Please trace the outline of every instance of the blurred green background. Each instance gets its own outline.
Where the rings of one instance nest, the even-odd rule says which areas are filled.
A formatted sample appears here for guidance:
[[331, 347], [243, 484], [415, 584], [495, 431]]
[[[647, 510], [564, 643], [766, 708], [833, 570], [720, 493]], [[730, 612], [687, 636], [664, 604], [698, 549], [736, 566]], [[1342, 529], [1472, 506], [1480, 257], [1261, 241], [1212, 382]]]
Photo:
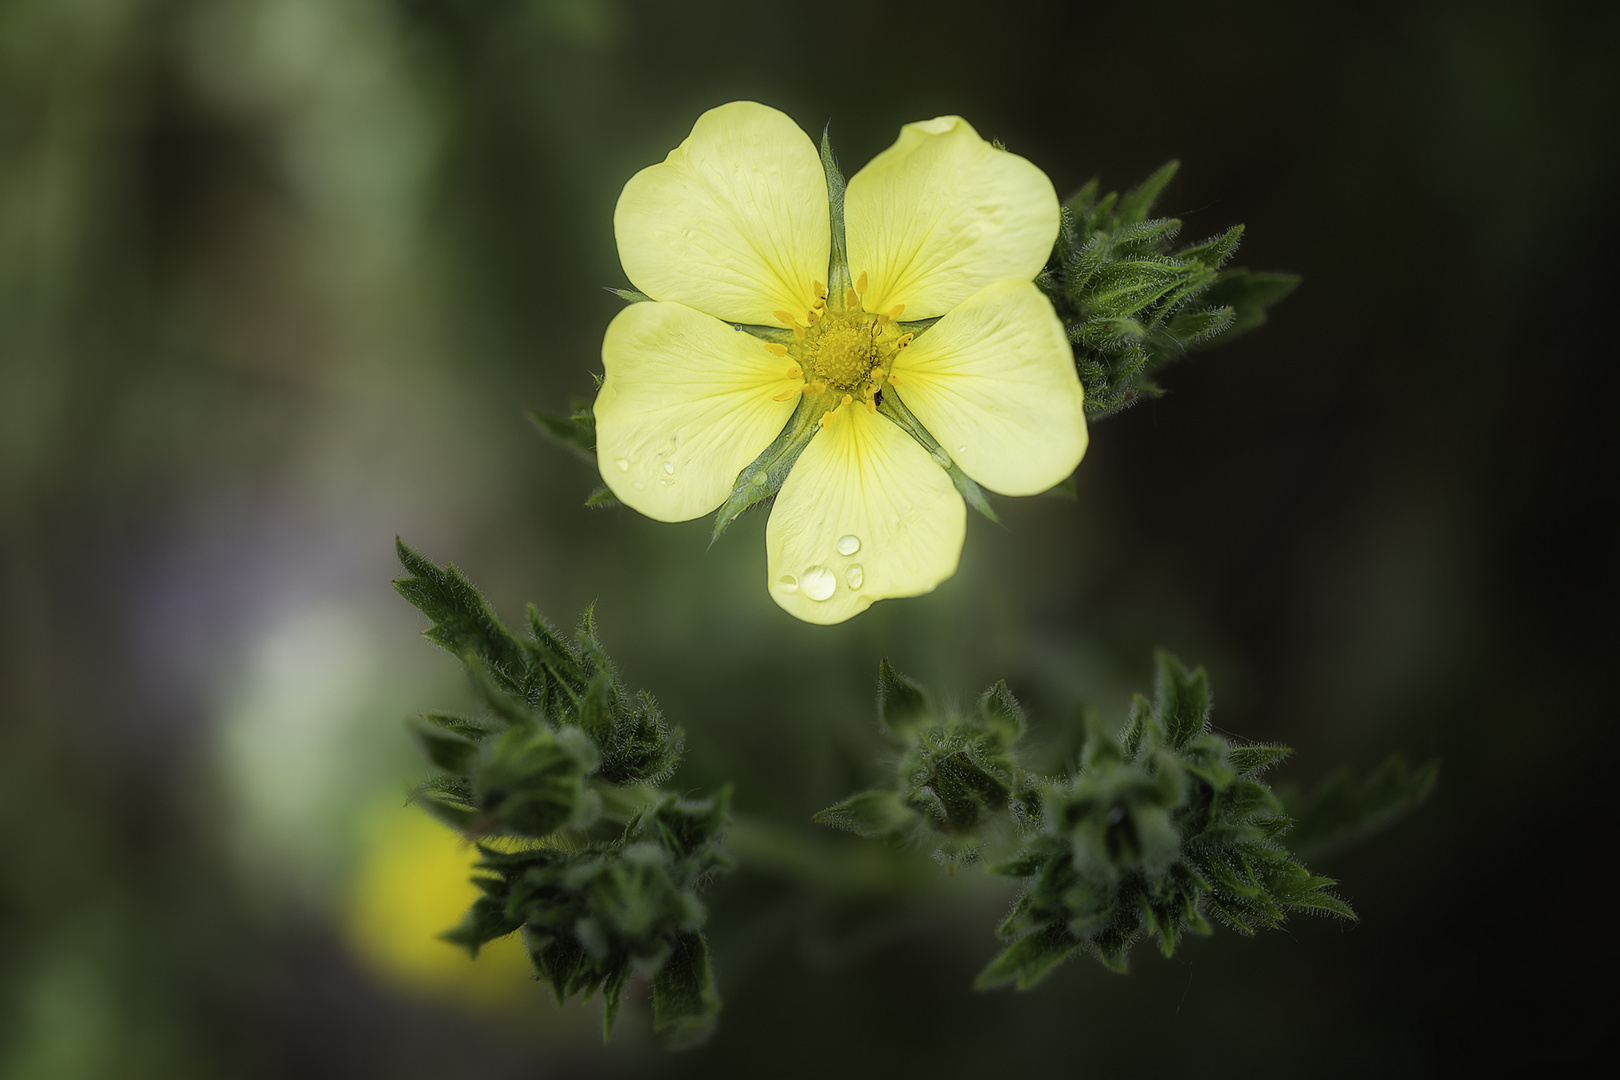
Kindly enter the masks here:
[[[1599, 930], [1616, 639], [1616, 291], [1619, 8], [1612, 4], [869, 3], [842, 8], [699, 0], [0, 0], [0, 1077], [14, 1078], [922, 1074], [1264, 1072], [1425, 1075], [1569, 1053], [1598, 1035], [1600, 1000], [1572, 990], [1605, 967]], [[1262, 331], [1166, 373], [1171, 395], [1095, 427], [1075, 501], [1000, 500], [1004, 529], [973, 519], [959, 574], [927, 598], [886, 602], [837, 629], [795, 624], [766, 597], [761, 513], [706, 550], [708, 527], [581, 509], [591, 470], [534, 436], [521, 413], [588, 395], [619, 272], [610, 218], [622, 182], [675, 147], [706, 107], [757, 98], [832, 136], [850, 174], [912, 120], [956, 112], [1048, 171], [1062, 196], [1093, 175], [1125, 187], [1173, 155], [1185, 166], [1159, 208], [1184, 218], [1189, 240], [1247, 222], [1241, 265], [1301, 272], [1306, 283]], [[971, 991], [1011, 893], [966, 873], [889, 902], [772, 871], [743, 871], [713, 889], [710, 930], [726, 1012], [708, 1047], [663, 1057], [639, 997], [604, 1050], [594, 1004], [559, 1009], [508, 954], [470, 963], [430, 935], [454, 918], [467, 853], [400, 805], [420, 766], [399, 718], [467, 702], [455, 661], [416, 636], [424, 621], [390, 590], [395, 535], [467, 572], [509, 620], [528, 598], [565, 625], [590, 601], [621, 669], [690, 731], [683, 790], [735, 781], [738, 813], [796, 825], [877, 775], [886, 755], [871, 706], [878, 656], [964, 702], [1004, 675], [1055, 748], [1082, 700], [1122, 723], [1129, 691], [1147, 688], [1156, 644], [1210, 667], [1222, 730], [1299, 750], [1278, 778], [1308, 784], [1342, 763], [1367, 769], [1392, 750], [1445, 762], [1431, 803], [1368, 845], [1321, 862], [1362, 914], [1355, 926], [1305, 918], [1253, 941], [1222, 931], [1164, 961], [1144, 948], [1126, 978], [1075, 962], [1028, 995]]]

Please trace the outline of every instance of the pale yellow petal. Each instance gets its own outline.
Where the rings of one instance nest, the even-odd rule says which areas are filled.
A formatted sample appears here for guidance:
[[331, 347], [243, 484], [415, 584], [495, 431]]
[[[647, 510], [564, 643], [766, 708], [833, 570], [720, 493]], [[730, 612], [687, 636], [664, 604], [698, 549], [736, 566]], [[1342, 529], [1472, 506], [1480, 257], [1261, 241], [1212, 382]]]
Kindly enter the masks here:
[[787, 310], [802, 318], [817, 299], [812, 282], [826, 277], [830, 250], [829, 210], [825, 176], [815, 145], [788, 116], [764, 105], [743, 101], [720, 106], [701, 115], [688, 138], [661, 163], [642, 170], [626, 184], [616, 208], [614, 222], [621, 263], [634, 286], [656, 300], [680, 302], [727, 321], [778, 326], [774, 311]]
[[768, 589], [777, 603], [795, 617], [817, 624], [838, 623], [863, 611], [875, 600], [927, 593], [955, 572], [965, 536], [965, 506], [946, 472], [914, 440], [886, 418], [853, 405], [837, 409], [837, 421], [810, 440], [779, 493], [767, 527]]
[[1082, 391], [1064, 328], [1044, 295], [1029, 281], [1003, 281], [984, 288], [951, 311], [897, 355], [892, 372], [897, 381], [892, 389], [968, 475], [992, 491], [1010, 495], [1030, 495], [1046, 490], [1071, 475], [1088, 445]]
[[990, 146], [963, 119], [954, 116], [906, 125], [895, 143], [854, 176], [847, 186], [845, 216], [850, 272], [855, 276], [867, 272], [870, 286], [862, 304], [866, 311], [887, 311], [903, 303], [907, 320], [938, 317], [988, 284], [1005, 279], [1032, 279], [1044, 266], [1057, 236], [1060, 207], [1047, 175], [1026, 159]]
[[599, 469], [611, 492], [626, 505], [660, 521], [684, 521], [715, 510], [729, 494], [738, 474], [780, 433], [795, 408], [796, 399], [773, 400], [803, 383], [786, 377], [793, 364], [766, 351], [764, 342], [681, 304], [644, 302], [628, 306], [610, 323], [603, 344], [604, 381], [594, 405]]

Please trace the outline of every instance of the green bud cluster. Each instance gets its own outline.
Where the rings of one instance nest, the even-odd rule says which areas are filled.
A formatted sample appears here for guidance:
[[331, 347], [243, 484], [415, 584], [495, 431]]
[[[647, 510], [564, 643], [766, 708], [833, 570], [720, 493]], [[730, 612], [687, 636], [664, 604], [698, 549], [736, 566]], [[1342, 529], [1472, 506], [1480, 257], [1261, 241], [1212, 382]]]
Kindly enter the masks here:
[[[1086, 950], [1112, 970], [1123, 971], [1133, 943], [1151, 935], [1168, 957], [1184, 933], [1208, 934], [1212, 917], [1245, 934], [1281, 925], [1287, 913], [1303, 910], [1354, 919], [1351, 908], [1330, 891], [1333, 880], [1313, 875], [1280, 842], [1294, 820], [1260, 775], [1290, 753], [1285, 747], [1237, 744], [1209, 730], [1211, 699], [1206, 675], [1158, 653], [1156, 701], [1137, 695], [1124, 733], [1111, 736], [1088, 718], [1086, 742], [1072, 773], [1053, 778], [1024, 767], [1026, 716], [1003, 682], [985, 691], [972, 715], [938, 712], [920, 687], [883, 661], [879, 674], [879, 717], [887, 736], [905, 746], [891, 787], [863, 791], [815, 815], [818, 823], [900, 843], [933, 845], [935, 856], [951, 870], [983, 859], [988, 873], [1021, 880], [1025, 888], [998, 932], [1009, 943], [978, 979], [979, 986], [1034, 986], [1060, 961]], [[1422, 800], [1435, 778], [1433, 765], [1414, 771], [1393, 759], [1360, 786], [1335, 775], [1330, 795], [1305, 799], [1328, 819], [1307, 822], [1308, 832], [1341, 836], [1382, 826]]]
[[1066, 326], [1085, 393], [1087, 415], [1096, 420], [1163, 392], [1152, 377], [1167, 362], [1263, 324], [1266, 309], [1288, 295], [1299, 283], [1295, 275], [1222, 268], [1235, 252], [1244, 230], [1241, 224], [1201, 243], [1171, 250], [1182, 224], [1178, 218], [1149, 218], [1154, 203], [1180, 166], [1173, 160], [1121, 198], [1116, 191], [1100, 197], [1096, 179], [1089, 182], [1061, 210], [1059, 234], [1048, 264], [1036, 280]]
[[946, 714], [942, 720], [920, 685], [895, 670], [885, 658], [879, 668], [879, 718], [886, 733], [908, 747], [899, 764], [896, 788], [865, 791], [813, 815], [816, 822], [869, 837], [885, 836], [933, 846], [933, 856], [950, 870], [978, 861], [983, 842], [1005, 827], [1008, 812], [1021, 817], [1028, 801], [1035, 797], [1034, 777], [1019, 768], [1013, 751], [1025, 732], [1025, 713], [1002, 682], [986, 691], [972, 715]]
[[727, 818], [729, 791], [704, 799], [683, 799], [656, 788], [671, 775], [684, 749], [684, 732], [666, 722], [650, 694], [629, 694], [600, 645], [590, 611], [569, 643], [529, 606], [529, 636], [517, 637], [500, 624], [478, 591], [452, 567], [440, 568], [400, 543], [398, 557], [411, 576], [396, 582], [396, 589], [434, 623], [423, 635], [460, 657], [490, 714], [479, 719], [428, 713], [409, 725], [437, 774], [415, 792], [418, 803], [480, 845], [475, 883], [482, 893], [461, 924], [443, 936], [475, 955], [484, 943], [520, 930], [536, 970], [562, 1001], [574, 995], [604, 994], [604, 1037], [611, 1032], [624, 986], [634, 971], [652, 976], [655, 1027], [684, 1044], [708, 1034], [720, 1009], [702, 930], [707, 912], [698, 894], [714, 874], [732, 865], [720, 845]]
[[1042, 786], [1036, 828], [1016, 856], [988, 868], [993, 873], [1025, 880], [1025, 891], [997, 932], [1011, 943], [980, 976], [981, 987], [1015, 982], [1021, 989], [1035, 984], [1055, 965], [1079, 950], [1089, 951], [1111, 970], [1124, 971], [1129, 950], [1140, 937], [1153, 936], [1168, 957], [1183, 933], [1210, 934], [1209, 914], [1244, 934], [1281, 926], [1288, 911], [1311, 911], [1354, 919], [1351, 907], [1328, 891], [1335, 882], [1309, 873], [1279, 842], [1292, 823], [1282, 804], [1259, 776], [1290, 753], [1284, 746], [1237, 745], [1209, 730], [1210, 694], [1204, 669], [1188, 672], [1173, 656], [1160, 652], [1155, 702], [1136, 696], [1125, 732], [1118, 738], [1091, 727], [1076, 774]]

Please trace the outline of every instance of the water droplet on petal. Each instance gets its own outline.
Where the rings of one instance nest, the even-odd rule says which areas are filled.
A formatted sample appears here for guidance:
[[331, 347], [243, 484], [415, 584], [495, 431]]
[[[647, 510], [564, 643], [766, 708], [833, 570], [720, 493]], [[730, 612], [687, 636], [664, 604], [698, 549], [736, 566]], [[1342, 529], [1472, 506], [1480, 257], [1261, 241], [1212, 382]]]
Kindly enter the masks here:
[[851, 565], [846, 569], [845, 578], [850, 589], [855, 590], [860, 589], [864, 581], [864, 570], [860, 563], [856, 563]]
[[634, 480], [632, 486], [637, 490], [644, 490], [645, 484], [640, 480]]
[[962, 445], [957, 449], [959, 454], [967, 452], [967, 445]]
[[667, 460], [663, 462], [662, 468], [664, 472], [669, 475], [673, 475], [676, 470], [674, 463]]
[[778, 584], [780, 589], [785, 592], [791, 593], [797, 591], [799, 587], [798, 581], [793, 575], [785, 574], [779, 578]]
[[815, 601], [825, 601], [832, 596], [837, 586], [837, 581], [833, 572], [824, 566], [814, 566], [805, 570], [802, 576], [802, 585], [805, 595]]
[[624, 457], [615, 458], [615, 466], [622, 472], [626, 472], [629, 470], [630, 464], [629, 460]]
[[667, 478], [661, 478], [658, 482], [659, 486], [668, 487], [674, 485], [674, 480], [666, 477]]
[[837, 540], [836, 549], [840, 555], [849, 556], [859, 552], [861, 545], [859, 538], [853, 535], [846, 535]]

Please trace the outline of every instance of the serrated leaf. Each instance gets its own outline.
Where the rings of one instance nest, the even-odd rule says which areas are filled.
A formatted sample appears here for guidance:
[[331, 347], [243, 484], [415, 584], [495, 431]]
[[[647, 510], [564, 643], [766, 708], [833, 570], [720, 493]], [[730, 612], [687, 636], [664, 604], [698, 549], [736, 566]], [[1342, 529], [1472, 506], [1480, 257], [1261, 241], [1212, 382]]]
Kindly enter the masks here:
[[1206, 672], [1200, 667], [1189, 673], [1177, 658], [1161, 649], [1154, 655], [1157, 669], [1155, 715], [1164, 732], [1168, 745], [1177, 749], [1204, 730], [1212, 704]]
[[1307, 795], [1286, 800], [1295, 824], [1289, 838], [1295, 851], [1316, 857], [1351, 846], [1400, 819], [1420, 805], [1432, 791], [1438, 775], [1439, 762], [1431, 761], [1413, 769], [1401, 754], [1389, 756], [1369, 774], [1357, 781], [1347, 769], [1336, 770]]
[[441, 939], [466, 949], [475, 959], [482, 945], [515, 932], [522, 926], [521, 921], [515, 921], [506, 914], [504, 903], [490, 895], [484, 895], [475, 900], [464, 917], [462, 923], [440, 935]]
[[1233, 746], [1228, 750], [1228, 760], [1235, 771], [1251, 779], [1258, 777], [1265, 770], [1289, 757], [1293, 752], [1289, 747], [1269, 744], [1255, 744], [1251, 745]]
[[520, 642], [501, 625], [480, 593], [451, 565], [441, 569], [396, 539], [396, 550], [401, 563], [412, 576], [394, 581], [394, 586], [404, 598], [432, 620], [433, 625], [422, 635], [460, 658], [470, 653], [482, 661], [503, 689], [523, 697], [531, 671], [526, 651]]

